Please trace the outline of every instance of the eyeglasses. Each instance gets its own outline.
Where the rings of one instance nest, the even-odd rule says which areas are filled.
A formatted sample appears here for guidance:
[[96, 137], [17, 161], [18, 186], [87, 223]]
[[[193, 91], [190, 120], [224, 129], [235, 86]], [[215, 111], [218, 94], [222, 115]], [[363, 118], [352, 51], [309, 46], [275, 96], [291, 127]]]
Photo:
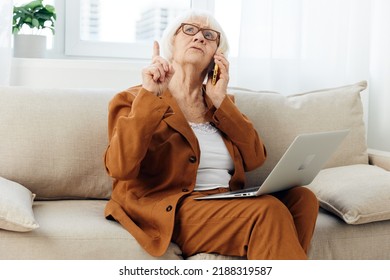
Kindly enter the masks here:
[[176, 34], [178, 33], [181, 28], [183, 32], [183, 33], [190, 36], [194, 36], [199, 32], [201, 31], [205, 39], [206, 39], [210, 41], [217, 41], [217, 43], [219, 46], [220, 32], [217, 31], [212, 29], [205, 28], [201, 28], [198, 26], [192, 24], [186, 23], [182, 23], [175, 33]]

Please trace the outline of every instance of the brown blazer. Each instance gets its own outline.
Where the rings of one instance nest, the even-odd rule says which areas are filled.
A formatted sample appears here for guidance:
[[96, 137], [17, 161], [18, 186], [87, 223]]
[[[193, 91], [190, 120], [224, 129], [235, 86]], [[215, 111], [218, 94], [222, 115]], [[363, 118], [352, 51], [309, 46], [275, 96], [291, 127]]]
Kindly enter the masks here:
[[[138, 85], [118, 94], [110, 101], [108, 122], [109, 144], [105, 154], [105, 163], [108, 174], [114, 178], [112, 196], [105, 209], [106, 218], [114, 219], [130, 232], [143, 248], [150, 254], [154, 256], [160, 256], [164, 254], [170, 242], [174, 227], [176, 206], [179, 200], [193, 191], [195, 185], [200, 153], [198, 142], [192, 130], [171, 93], [167, 90], [159, 97], [145, 90]], [[229, 184], [232, 191], [244, 187], [245, 171], [249, 171], [259, 166], [265, 161], [266, 152], [262, 142], [250, 121], [240, 113], [231, 98], [225, 98], [218, 110], [214, 107], [209, 98], [205, 96], [207, 105], [209, 109], [207, 116], [211, 123], [222, 131], [223, 139], [234, 162], [234, 171]]]

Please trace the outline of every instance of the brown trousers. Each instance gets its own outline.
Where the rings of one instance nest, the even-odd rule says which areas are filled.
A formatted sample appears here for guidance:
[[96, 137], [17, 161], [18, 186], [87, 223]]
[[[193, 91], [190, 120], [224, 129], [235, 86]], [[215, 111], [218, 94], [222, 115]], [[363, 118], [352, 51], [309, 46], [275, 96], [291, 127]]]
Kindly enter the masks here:
[[[297, 187], [285, 191], [253, 198], [210, 200], [193, 200], [194, 197], [204, 195], [206, 192], [194, 192], [178, 204], [175, 228], [172, 240], [181, 247], [184, 257], [188, 257], [197, 253], [214, 253], [231, 256], [241, 256], [250, 259], [307, 259], [307, 253], [314, 230], [318, 212], [318, 202], [314, 194], [308, 189], [304, 187]], [[226, 190], [218, 189], [206, 193], [222, 192]]]

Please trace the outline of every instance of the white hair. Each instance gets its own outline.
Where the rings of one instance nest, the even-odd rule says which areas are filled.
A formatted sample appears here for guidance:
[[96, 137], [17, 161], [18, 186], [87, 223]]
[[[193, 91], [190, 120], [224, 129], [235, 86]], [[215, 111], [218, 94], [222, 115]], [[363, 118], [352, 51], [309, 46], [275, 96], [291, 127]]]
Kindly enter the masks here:
[[220, 25], [211, 13], [204, 11], [191, 9], [186, 12], [175, 19], [170, 23], [164, 31], [160, 44], [162, 56], [171, 62], [173, 57], [173, 42], [177, 29], [180, 27], [181, 23], [188, 22], [190, 23], [192, 19], [206, 19], [208, 27], [217, 31], [220, 32], [220, 37], [219, 44], [218, 48], [226, 55], [227, 55], [229, 48], [228, 42], [225, 33]]

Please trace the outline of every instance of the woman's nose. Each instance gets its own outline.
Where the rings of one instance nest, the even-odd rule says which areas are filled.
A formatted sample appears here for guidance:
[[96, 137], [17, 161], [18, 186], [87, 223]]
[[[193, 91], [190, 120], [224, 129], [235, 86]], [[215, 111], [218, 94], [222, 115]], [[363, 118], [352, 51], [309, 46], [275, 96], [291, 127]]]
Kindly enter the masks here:
[[194, 42], [200, 41], [198, 42], [204, 43], [206, 39], [204, 37], [202, 32], [200, 30], [198, 33], [193, 36], [193, 38]]

